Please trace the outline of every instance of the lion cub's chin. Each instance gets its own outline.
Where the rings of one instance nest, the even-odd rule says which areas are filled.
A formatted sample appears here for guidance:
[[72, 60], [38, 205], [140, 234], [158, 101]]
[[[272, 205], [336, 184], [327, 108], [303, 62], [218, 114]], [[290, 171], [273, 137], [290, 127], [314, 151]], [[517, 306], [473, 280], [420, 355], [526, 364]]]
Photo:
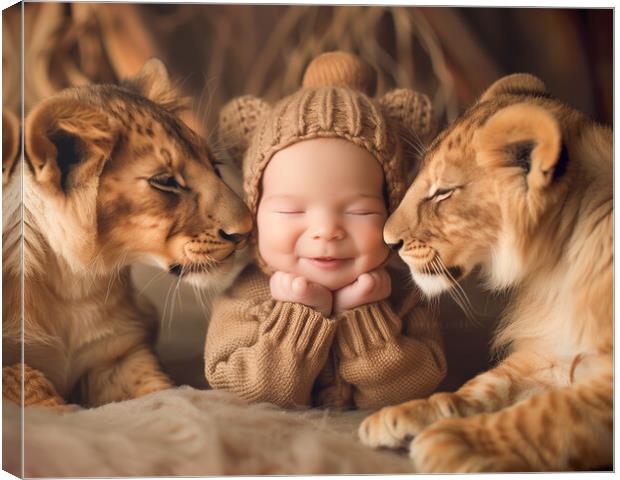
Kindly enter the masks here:
[[211, 271], [207, 272], [194, 272], [186, 273], [182, 276], [184, 281], [195, 287], [215, 293], [221, 292], [228, 288], [233, 282], [235, 278], [247, 264], [249, 259], [245, 252], [236, 252], [236, 254], [230, 259], [217, 265], [217, 267]]
[[437, 274], [431, 274], [421, 273], [410, 269], [412, 278], [424, 294], [429, 298], [437, 296], [446, 291], [450, 290], [451, 286], [450, 280], [443, 275]]

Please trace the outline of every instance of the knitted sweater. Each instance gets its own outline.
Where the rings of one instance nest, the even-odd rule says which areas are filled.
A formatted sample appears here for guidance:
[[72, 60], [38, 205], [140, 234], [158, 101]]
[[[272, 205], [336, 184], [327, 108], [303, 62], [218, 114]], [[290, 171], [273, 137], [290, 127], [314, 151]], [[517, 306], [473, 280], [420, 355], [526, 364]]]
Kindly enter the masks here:
[[426, 396], [433, 392], [446, 373], [446, 363], [437, 319], [427, 308], [417, 305], [419, 293], [394, 270], [388, 269], [392, 279], [392, 295], [385, 300], [360, 306], [329, 318], [302, 304], [274, 300], [270, 294], [269, 277], [252, 263], [240, 275], [231, 288], [215, 301], [205, 347], [205, 373], [211, 387], [231, 391], [250, 401], [274, 403], [283, 407], [306, 406], [356, 406], [362, 408], [380, 407]]

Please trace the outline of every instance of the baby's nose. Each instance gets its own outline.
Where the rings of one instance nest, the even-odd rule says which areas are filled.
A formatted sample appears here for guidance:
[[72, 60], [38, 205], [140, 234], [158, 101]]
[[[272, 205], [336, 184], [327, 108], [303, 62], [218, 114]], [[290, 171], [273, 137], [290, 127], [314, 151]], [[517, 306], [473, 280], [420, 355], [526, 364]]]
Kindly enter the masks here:
[[318, 225], [314, 227], [312, 234], [312, 238], [318, 240], [339, 240], [343, 239], [346, 235], [345, 231], [338, 223], [334, 222], [326, 222]]

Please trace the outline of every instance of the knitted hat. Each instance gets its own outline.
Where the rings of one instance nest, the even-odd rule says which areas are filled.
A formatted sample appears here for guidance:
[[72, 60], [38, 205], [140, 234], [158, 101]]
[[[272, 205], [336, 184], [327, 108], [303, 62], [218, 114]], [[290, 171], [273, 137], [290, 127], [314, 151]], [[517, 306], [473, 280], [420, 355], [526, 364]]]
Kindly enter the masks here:
[[406, 186], [400, 136], [404, 128], [424, 139], [431, 133], [431, 105], [427, 96], [408, 89], [392, 90], [378, 100], [371, 99], [376, 87], [376, 73], [370, 66], [354, 55], [343, 52], [331, 52], [320, 55], [311, 62], [305, 73], [301, 89], [279, 101], [272, 107], [262, 100], [251, 96], [240, 97], [229, 102], [221, 111], [218, 128], [219, 141], [238, 164], [243, 162], [244, 190], [246, 203], [254, 216], [257, 212], [262, 176], [267, 164], [277, 152], [300, 141], [318, 138], [343, 138], [368, 151], [379, 163], [383, 170], [388, 198], [388, 209], [391, 213], [400, 202]]

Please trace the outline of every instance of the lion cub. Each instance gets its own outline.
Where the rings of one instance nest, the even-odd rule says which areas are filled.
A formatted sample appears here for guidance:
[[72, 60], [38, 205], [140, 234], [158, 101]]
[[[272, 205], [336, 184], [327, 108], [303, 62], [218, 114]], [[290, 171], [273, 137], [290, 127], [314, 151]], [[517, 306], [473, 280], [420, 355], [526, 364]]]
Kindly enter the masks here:
[[414, 280], [429, 297], [448, 290], [477, 267], [490, 290], [512, 290], [512, 302], [495, 337], [495, 347], [503, 349], [506, 357], [494, 368], [472, 379], [455, 393], [437, 393], [425, 399], [386, 408], [365, 420], [360, 429], [361, 440], [370, 445], [397, 446], [414, 436], [410, 452], [419, 471], [526, 471], [592, 469], [613, 464], [613, 168], [612, 131], [550, 96], [541, 80], [528, 74], [515, 74], [496, 81], [474, 106], [436, 138], [425, 155], [420, 172], [398, 208], [385, 225], [384, 237], [409, 265]]
[[[130, 281], [129, 263], [148, 260], [197, 284], [208, 285], [227, 273], [237, 250], [243, 247], [252, 225], [246, 206], [218, 177], [203, 141], [180, 121], [175, 113], [181, 106], [160, 60], [153, 59], [146, 63], [138, 75], [118, 86], [99, 85], [68, 89], [36, 106], [25, 121], [25, 161], [23, 180], [23, 228], [24, 324], [20, 323], [21, 289], [21, 226], [19, 198], [20, 176], [10, 155], [3, 158], [5, 200], [13, 195], [10, 211], [5, 211], [3, 262], [4, 293], [3, 356], [3, 397], [20, 403], [22, 364], [24, 376], [24, 405], [62, 405], [66, 400], [92, 406], [136, 397], [172, 386], [170, 379], [163, 373], [152, 349], [158, 325], [155, 308], [139, 301]], [[6, 121], [4, 131], [18, 139], [14, 122]]]

